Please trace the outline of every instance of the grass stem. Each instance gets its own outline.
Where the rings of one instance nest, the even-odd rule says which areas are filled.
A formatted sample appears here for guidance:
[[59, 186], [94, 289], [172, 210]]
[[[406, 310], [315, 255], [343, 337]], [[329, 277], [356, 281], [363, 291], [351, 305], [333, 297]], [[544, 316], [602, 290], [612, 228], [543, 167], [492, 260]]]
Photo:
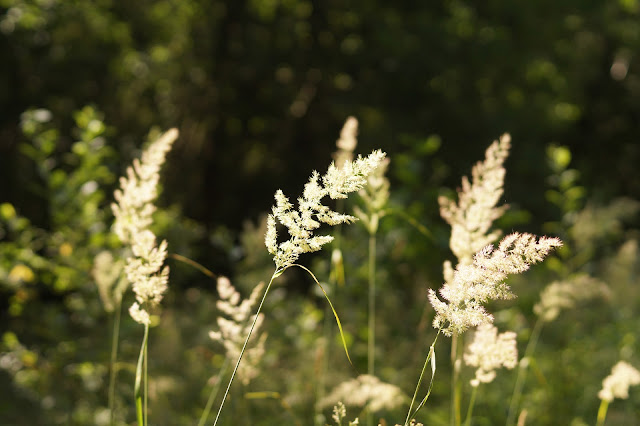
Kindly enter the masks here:
[[[441, 330], [439, 329], [430, 348], [418, 380], [407, 415], [404, 426], [408, 426], [410, 421], [418, 412], [426, 402], [430, 395], [436, 370], [435, 351], [435, 345]], [[426, 368], [429, 363], [431, 360], [431, 379], [428, 390], [426, 395], [412, 414], [413, 406], [415, 402]]]
[[470, 399], [469, 406], [467, 412], [465, 421], [464, 426], [471, 426], [472, 418], [472, 414], [477, 394], [477, 389], [478, 391], [479, 383], [477, 386], [473, 386], [472, 389], [472, 393]]
[[539, 318], [538, 318], [533, 328], [526, 347], [523, 359], [520, 362], [518, 366], [518, 372], [515, 385], [514, 386], [514, 391], [511, 398], [506, 425], [510, 426], [515, 424], [517, 412], [519, 408], [520, 400], [525, 383], [529, 364], [536, 348], [543, 325], [543, 321]]
[[[368, 273], [369, 287], [368, 291], [369, 295], [368, 299], [369, 303], [368, 310], [368, 352], [368, 375], [375, 376], [375, 329], [376, 321], [375, 316], [376, 308], [375, 304], [376, 300], [376, 232], [371, 232], [369, 239], [369, 262]], [[369, 426], [373, 426], [374, 422], [374, 414], [369, 408], [367, 411], [367, 423]]]
[[274, 279], [281, 274], [284, 270], [276, 270], [273, 274], [266, 288], [263, 296], [255, 314], [253, 321], [238, 358], [221, 402], [213, 426], [217, 425], [223, 408], [232, 384], [239, 367], [241, 361], [256, 324], [263, 305]]
[[229, 365], [229, 358], [225, 358], [225, 360], [219, 372], [218, 372], [216, 380], [212, 388], [206, 404], [202, 414], [198, 423], [198, 426], [202, 426], [206, 423], [208, 418], [214, 401], [218, 393], [224, 376]]
[[451, 388], [451, 402], [450, 425], [453, 426], [460, 426], [461, 422], [461, 385], [459, 379], [462, 359], [461, 338], [456, 332], [452, 337], [451, 356], [452, 367]]
[[117, 298], [116, 305], [114, 311], [114, 315], [112, 336], [110, 360], [110, 374], [109, 379], [108, 402], [110, 416], [109, 425], [114, 426], [115, 422], [115, 393], [117, 377], [117, 360], [121, 314], [121, 298]]
[[603, 399], [600, 404], [597, 415], [597, 421], [596, 426], [604, 426], [605, 421], [607, 412], [608, 410], [609, 401]]
[[[146, 358], [147, 347], [149, 331], [149, 325], [145, 324], [143, 341], [142, 342], [140, 353], [137, 364], [134, 389], [134, 393], [138, 426], [145, 426], [146, 422], [146, 407], [143, 409], [142, 395], [143, 391], [142, 381], [143, 377], [143, 364]], [[144, 388], [146, 392], [146, 382]]]

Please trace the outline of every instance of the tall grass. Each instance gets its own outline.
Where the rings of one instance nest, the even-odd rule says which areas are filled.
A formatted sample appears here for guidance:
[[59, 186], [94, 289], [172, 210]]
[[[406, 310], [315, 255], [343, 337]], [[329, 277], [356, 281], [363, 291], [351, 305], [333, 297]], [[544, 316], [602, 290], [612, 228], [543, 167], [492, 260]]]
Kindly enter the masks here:
[[[217, 331], [210, 331], [211, 346], [201, 345], [209, 362], [201, 367], [184, 363], [184, 369], [214, 376], [202, 390], [189, 396], [194, 402], [178, 420], [163, 419], [175, 424], [209, 424], [216, 406], [215, 424], [282, 423], [282, 417], [295, 424], [315, 423], [360, 424], [359, 419], [347, 414], [347, 407], [372, 426], [392, 418], [407, 425], [432, 424], [471, 425], [493, 408], [492, 418], [509, 425], [522, 424], [537, 403], [535, 391], [539, 383], [528, 383], [528, 366], [548, 367], [549, 352], [543, 346], [548, 326], [577, 305], [612, 298], [612, 286], [586, 272], [597, 269], [589, 260], [592, 253], [580, 251], [588, 242], [583, 220], [616, 217], [607, 209], [566, 211], [571, 231], [562, 234], [565, 245], [558, 238], [515, 232], [505, 236], [494, 226], [508, 210], [504, 200], [505, 163], [512, 145], [507, 134], [492, 143], [453, 198], [440, 197], [438, 203], [443, 220], [450, 226], [449, 248], [456, 262], [444, 261], [439, 289], [424, 287], [415, 301], [426, 304], [433, 327], [431, 343], [426, 347], [413, 347], [388, 338], [399, 320], [379, 321], [399, 314], [379, 309], [393, 284], [387, 278], [403, 255], [400, 242], [390, 248], [388, 230], [379, 225], [388, 215], [403, 218], [419, 239], [432, 242], [439, 238], [407, 212], [393, 203], [391, 185], [386, 175], [389, 159], [380, 151], [353, 159], [357, 121], [348, 119], [338, 144], [339, 154], [323, 176], [314, 171], [295, 204], [278, 189], [264, 231], [265, 256], [271, 256], [266, 284], [231, 285], [230, 281], [185, 256], [172, 252], [171, 244], [156, 236], [154, 225], [161, 166], [178, 135], [175, 129], [153, 138], [121, 179], [112, 208], [116, 219], [112, 231], [122, 243], [97, 251], [92, 272], [103, 307], [113, 315], [106, 380], [106, 419], [96, 423], [114, 425], [135, 421], [139, 426], [161, 423], [158, 393], [166, 376], [153, 345], [164, 339], [161, 302], [171, 290], [167, 257], [217, 279], [218, 302], [204, 308], [207, 314], [193, 313], [193, 323], [204, 330], [198, 319], [216, 317]], [[293, 310], [277, 310], [277, 304], [297, 303], [282, 296], [289, 281], [301, 277], [293, 269], [308, 277], [324, 301], [325, 322], [320, 340], [313, 327], [301, 332], [301, 316], [288, 316]], [[590, 418], [602, 426], [615, 399], [628, 399], [630, 386], [640, 384], [640, 374], [628, 361], [617, 363], [597, 393], [591, 379], [588, 397], [600, 405]], [[497, 307], [511, 306], [523, 288], [507, 285], [509, 277], [523, 273], [552, 255], [545, 277], [556, 276], [544, 290], [524, 291], [528, 301], [535, 297], [533, 326]], [[321, 368], [307, 368], [313, 362], [304, 358], [300, 365], [310, 371], [296, 393], [286, 393], [287, 372], [279, 370], [279, 359], [312, 353], [321, 344]], [[15, 371], [24, 371], [35, 358], [15, 336], [5, 335], [0, 365], [20, 365]], [[304, 254], [320, 251], [327, 244], [333, 244], [332, 261], [320, 252], [310, 267], [298, 262]], [[329, 362], [334, 322], [337, 326], [337, 347], [344, 352], [343, 362]], [[614, 256], [621, 265], [637, 253], [630, 244]], [[2, 204], [0, 216], [17, 227], [17, 213]], [[247, 418], [226, 406], [239, 400], [246, 402]], [[13, 279], [28, 280], [30, 268], [12, 268]], [[130, 341], [135, 332], [143, 335], [135, 358]], [[618, 210], [629, 216], [638, 208], [632, 203], [621, 203]], [[418, 365], [407, 365], [408, 351], [425, 358]], [[366, 252], [361, 264], [354, 264], [349, 250]], [[267, 416], [267, 406], [276, 399], [276, 421]], [[628, 343], [618, 358], [634, 361]], [[389, 365], [388, 353], [400, 357], [405, 365]], [[341, 227], [358, 221], [364, 226], [364, 232]], [[282, 328], [267, 338], [270, 320]], [[129, 304], [129, 317], [121, 317], [122, 303]], [[499, 371], [518, 367], [513, 377]], [[320, 228], [335, 225], [333, 236]], [[491, 399], [494, 391], [504, 396], [498, 402]], [[313, 302], [308, 310], [323, 315]], [[526, 348], [518, 360], [518, 346]], [[174, 295], [165, 310], [178, 300]], [[579, 253], [565, 261], [573, 249]], [[15, 374], [16, 380], [25, 380], [25, 375]], [[347, 197], [359, 192], [356, 201]]]

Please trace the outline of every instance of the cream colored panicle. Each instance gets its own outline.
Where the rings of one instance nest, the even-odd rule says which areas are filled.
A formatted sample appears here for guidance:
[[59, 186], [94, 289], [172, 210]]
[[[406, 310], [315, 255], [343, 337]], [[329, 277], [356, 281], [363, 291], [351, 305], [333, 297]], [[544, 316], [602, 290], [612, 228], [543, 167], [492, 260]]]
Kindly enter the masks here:
[[566, 310], [574, 308], [580, 302], [599, 297], [608, 298], [610, 294], [608, 286], [603, 282], [597, 279], [584, 274], [580, 274], [562, 281], [556, 281], [548, 285], [541, 293], [540, 300], [534, 307], [534, 312], [543, 322], [550, 322], [556, 319], [562, 310]]
[[475, 378], [471, 380], [471, 385], [475, 387], [482, 383], [489, 383], [495, 378], [496, 374], [495, 370], [501, 367], [512, 369], [517, 365], [518, 359], [516, 341], [516, 334], [513, 332], [506, 332], [498, 334], [497, 328], [490, 324], [482, 324], [476, 330], [473, 341], [469, 346], [464, 356], [464, 360], [467, 366], [477, 367]]
[[157, 187], [159, 180], [159, 171], [165, 160], [167, 153], [178, 136], [177, 129], [170, 129], [150, 144], [143, 152], [140, 160], [134, 160], [133, 165], [127, 169], [127, 176], [120, 179], [120, 188], [114, 192], [116, 203], [111, 204], [115, 218], [114, 231], [123, 243], [130, 245], [132, 255], [126, 259], [125, 270], [127, 279], [132, 286], [136, 299], [129, 311], [133, 319], [139, 323], [149, 325], [150, 319], [148, 309], [159, 304], [167, 288], [169, 271], [168, 267], [162, 267], [167, 256], [167, 244], [164, 240], [158, 245], [154, 234], [148, 228], [152, 221], [151, 217], [156, 208], [153, 203], [157, 196]]
[[348, 117], [344, 124], [340, 134], [340, 138], [336, 142], [337, 151], [334, 154], [334, 160], [337, 167], [341, 168], [345, 163], [353, 160], [353, 156], [357, 143], [358, 121], [355, 117]]
[[[221, 316], [217, 318], [217, 322], [219, 331], [209, 331], [209, 337], [223, 345], [228, 359], [235, 359], [239, 357], [246, 337], [250, 330], [252, 321], [255, 317], [250, 314], [257, 303], [264, 286], [262, 282], [255, 287], [248, 299], [243, 300], [228, 278], [220, 277], [217, 281], [217, 288], [220, 299], [216, 305], [219, 310], [230, 318], [226, 318]], [[265, 352], [266, 333], [258, 337], [264, 316], [259, 314], [251, 341], [255, 344], [245, 351], [243, 358], [244, 362], [239, 365], [238, 375], [244, 384], [248, 383], [259, 374], [258, 364]]]
[[397, 386], [382, 382], [375, 376], [364, 374], [354, 379], [344, 382], [339, 385], [328, 395], [319, 402], [320, 407], [329, 407], [341, 402], [350, 406], [356, 406], [365, 408], [374, 412], [382, 410], [392, 410], [404, 405], [408, 402], [408, 398]]
[[120, 178], [120, 189], [115, 191], [114, 196], [116, 202], [111, 205], [115, 218], [114, 231], [123, 243], [131, 243], [132, 237], [137, 235], [139, 231], [148, 227], [151, 223], [151, 216], [155, 210], [153, 202], [157, 196], [157, 187], [159, 179], [159, 171], [164, 162], [167, 153], [178, 136], [178, 132], [175, 128], [166, 132], [148, 146], [142, 155], [140, 160], [136, 159], [126, 172], [127, 176]]
[[505, 281], [509, 275], [524, 272], [532, 265], [543, 260], [552, 249], [563, 245], [558, 238], [542, 237], [538, 238], [534, 235], [514, 233], [509, 235], [502, 240], [496, 249], [490, 245], [476, 253], [471, 264], [459, 264], [452, 274], [452, 278], [443, 285], [439, 292], [443, 300], [439, 299], [435, 291], [429, 290], [429, 299], [436, 312], [433, 325], [437, 329], [441, 329], [445, 335], [462, 334], [467, 328], [493, 322], [493, 316], [486, 311], [483, 304], [490, 300], [515, 298]]
[[[267, 219], [267, 231], [265, 237], [265, 244], [269, 252], [274, 255], [274, 261], [279, 271], [293, 264], [302, 253], [318, 251], [325, 245], [334, 239], [330, 236], [314, 236], [313, 231], [323, 223], [333, 226], [342, 223], [350, 223], [356, 220], [355, 217], [333, 211], [321, 202], [322, 198], [328, 196], [333, 199], [346, 198], [348, 193], [357, 191], [365, 185], [368, 177], [386, 156], [382, 151], [375, 151], [365, 158], [359, 157], [353, 162], [348, 161], [344, 163], [342, 168], [337, 168], [333, 162], [323, 177], [314, 171], [304, 189], [303, 196], [298, 199], [297, 210], [282, 191], [278, 190], [275, 195], [276, 204], [272, 208], [272, 212]], [[290, 238], [278, 245], [276, 228], [278, 222], [287, 228]]]
[[440, 206], [440, 214], [452, 227], [450, 246], [459, 263], [468, 264], [472, 262], [473, 255], [484, 247], [496, 241], [499, 237], [500, 233], [496, 231], [489, 233], [494, 220], [502, 215], [507, 206], [496, 207], [503, 193], [504, 178], [506, 172], [503, 165], [509, 153], [511, 139], [509, 134], [505, 134], [498, 140], [493, 142], [485, 153], [485, 160], [476, 164], [472, 170], [472, 181], [465, 176], [462, 181], [462, 187], [458, 193], [458, 203], [443, 196], [438, 198]]
[[603, 387], [598, 394], [598, 397], [603, 400], [610, 402], [615, 398], [624, 399], [628, 398], [629, 387], [640, 384], [640, 372], [628, 363], [620, 360], [612, 369], [612, 373], [603, 380]]

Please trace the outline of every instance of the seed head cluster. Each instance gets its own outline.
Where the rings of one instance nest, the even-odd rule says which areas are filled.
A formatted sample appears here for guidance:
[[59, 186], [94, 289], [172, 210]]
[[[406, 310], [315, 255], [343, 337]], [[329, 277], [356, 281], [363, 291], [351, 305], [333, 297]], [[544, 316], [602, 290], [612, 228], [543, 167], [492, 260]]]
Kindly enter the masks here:
[[620, 360], [612, 369], [611, 374], [604, 379], [602, 388], [598, 395], [599, 399], [611, 402], [614, 398], [627, 399], [629, 395], [629, 387], [640, 384], [640, 372], [628, 363]]
[[161, 300], [167, 288], [169, 271], [168, 267], [162, 268], [167, 255], [167, 244], [164, 240], [158, 245], [154, 234], [148, 228], [152, 221], [151, 217], [157, 207], [152, 203], [156, 200], [160, 169], [163, 164], [167, 153], [178, 136], [178, 129], [170, 129], [150, 144], [143, 152], [140, 160], [134, 160], [133, 165], [127, 168], [127, 176], [120, 179], [120, 188], [114, 192], [116, 203], [111, 204], [115, 218], [114, 231], [123, 243], [130, 245], [132, 254], [126, 259], [125, 272], [128, 280], [131, 284], [137, 300], [129, 310], [131, 316], [138, 323], [149, 325], [150, 319], [148, 308], [156, 306]]
[[561, 242], [558, 238], [540, 237], [525, 233], [513, 233], [504, 238], [495, 250], [492, 245], [486, 246], [474, 256], [471, 264], [459, 264], [452, 274], [452, 278], [442, 286], [439, 292], [443, 300], [440, 300], [434, 290], [429, 289], [429, 299], [436, 312], [433, 324], [436, 329], [442, 329], [444, 334], [450, 336], [454, 333], [461, 334], [469, 328], [493, 321], [493, 316], [487, 312], [483, 304], [491, 300], [502, 299], [511, 299], [515, 297], [505, 282], [507, 275], [521, 273], [529, 269], [530, 265], [541, 262], [553, 248], [561, 246]]
[[364, 203], [366, 211], [356, 206], [354, 210], [355, 215], [360, 219], [367, 229], [370, 234], [375, 234], [378, 228], [379, 219], [385, 215], [385, 208], [389, 199], [390, 193], [389, 194], [390, 183], [388, 179], [385, 175], [389, 164], [389, 158], [384, 158], [374, 172], [369, 176], [367, 185], [362, 189], [358, 193]]
[[579, 302], [584, 301], [598, 297], [608, 297], [610, 293], [608, 286], [604, 282], [585, 274], [580, 274], [561, 281], [555, 281], [547, 286], [541, 293], [540, 300], [534, 307], [534, 312], [543, 322], [550, 322], [556, 319], [562, 310], [566, 310], [574, 308]]
[[504, 178], [506, 172], [503, 165], [509, 153], [511, 139], [509, 134], [504, 134], [490, 145], [485, 154], [485, 160], [476, 164], [472, 170], [472, 182], [465, 176], [462, 180], [462, 187], [458, 192], [458, 203], [443, 196], [438, 198], [441, 216], [451, 225], [452, 229], [450, 244], [451, 249], [458, 259], [459, 263], [468, 264], [472, 262], [473, 255], [484, 247], [495, 242], [500, 236], [499, 231], [489, 232], [494, 220], [502, 215], [507, 206], [496, 207], [503, 193]]
[[518, 359], [516, 341], [516, 333], [510, 331], [498, 334], [497, 328], [490, 324], [482, 324], [476, 329], [473, 342], [468, 346], [467, 351], [464, 355], [464, 361], [468, 366], [477, 367], [475, 378], [471, 380], [471, 385], [476, 387], [481, 383], [490, 383], [496, 376], [495, 370], [501, 367], [505, 367], [511, 369], [517, 365]]
[[[217, 289], [220, 298], [216, 304], [217, 308], [229, 318], [218, 316], [217, 321], [219, 331], [209, 331], [209, 337], [213, 340], [218, 342], [224, 346], [228, 359], [235, 359], [239, 357], [246, 337], [249, 332], [254, 318], [251, 314], [264, 287], [264, 283], [259, 283], [253, 290], [249, 298], [242, 300], [240, 295], [233, 286], [228, 278], [220, 277], [217, 281]], [[264, 318], [263, 314], [259, 314], [251, 341], [256, 343], [252, 347], [246, 350], [243, 357], [244, 362], [239, 367], [237, 375], [245, 385], [258, 375], [259, 371], [257, 366], [265, 351], [266, 334], [257, 337]]]
[[351, 116], [347, 118], [340, 133], [340, 137], [336, 142], [337, 151], [334, 154], [334, 159], [336, 167], [341, 168], [345, 163], [353, 160], [353, 154], [357, 145], [358, 120], [354, 117]]
[[367, 374], [363, 374], [354, 379], [344, 382], [339, 385], [328, 395], [321, 400], [319, 404], [322, 407], [329, 407], [341, 402], [350, 406], [356, 406], [366, 408], [374, 412], [382, 410], [392, 410], [401, 406], [407, 402], [408, 398], [397, 386], [382, 382], [377, 377]]
[[[318, 173], [314, 171], [304, 189], [303, 196], [298, 199], [297, 211], [280, 189], [275, 194], [276, 205], [272, 207], [272, 212], [268, 217], [265, 244], [269, 252], [273, 255], [277, 269], [281, 270], [293, 264], [302, 253], [318, 251], [325, 245], [334, 239], [330, 235], [314, 236], [313, 231], [323, 223], [333, 226], [342, 223], [351, 223], [357, 219], [353, 216], [339, 213], [322, 204], [322, 198], [328, 196], [332, 199], [340, 199], [347, 198], [347, 194], [358, 191], [366, 184], [368, 176], [374, 171], [385, 157], [385, 153], [378, 150], [363, 158], [359, 156], [354, 162], [346, 161], [340, 169], [332, 162], [324, 176], [320, 177]], [[290, 236], [289, 240], [277, 244], [277, 225], [278, 221], [286, 227]]]

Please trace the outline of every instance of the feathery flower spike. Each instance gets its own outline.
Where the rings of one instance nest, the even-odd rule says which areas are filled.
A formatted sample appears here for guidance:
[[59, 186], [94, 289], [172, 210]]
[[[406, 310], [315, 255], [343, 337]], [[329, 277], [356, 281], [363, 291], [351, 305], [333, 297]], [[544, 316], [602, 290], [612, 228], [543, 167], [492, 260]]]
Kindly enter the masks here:
[[429, 290], [429, 299], [436, 312], [433, 324], [434, 328], [442, 330], [444, 334], [450, 336], [454, 333], [461, 334], [469, 328], [493, 321], [493, 316], [486, 311], [483, 304], [490, 300], [503, 299], [511, 299], [515, 297], [504, 281], [511, 274], [521, 273], [528, 270], [530, 266], [543, 260], [552, 249], [563, 245], [558, 238], [541, 237], [537, 239], [535, 235], [514, 233], [509, 235], [502, 240], [496, 249], [491, 245], [485, 247], [474, 256], [471, 264], [459, 264], [453, 272], [451, 279], [445, 283], [439, 292], [444, 301], [440, 300], [434, 290]]
[[603, 380], [603, 387], [597, 396], [602, 400], [610, 402], [615, 398], [624, 399], [628, 398], [629, 387], [631, 386], [640, 384], [640, 372], [628, 363], [620, 360], [612, 369], [612, 373]]
[[476, 387], [481, 383], [490, 383], [495, 378], [496, 374], [495, 370], [503, 366], [511, 370], [516, 366], [518, 361], [517, 357], [516, 334], [513, 332], [506, 332], [498, 334], [497, 328], [490, 324], [482, 324], [477, 329], [475, 333], [473, 342], [469, 345], [468, 350], [464, 355], [464, 360], [467, 365], [477, 367], [475, 378], [471, 381], [471, 385]]
[[131, 316], [138, 323], [149, 325], [150, 317], [147, 308], [158, 305], [167, 288], [169, 269], [163, 265], [167, 255], [167, 244], [164, 240], [158, 245], [155, 236], [148, 228], [152, 221], [151, 217], [156, 208], [153, 203], [156, 199], [160, 168], [163, 164], [167, 153], [178, 136], [178, 129], [170, 129], [150, 144], [143, 152], [140, 160], [134, 160], [133, 165], [127, 168], [127, 176], [120, 179], [120, 187], [114, 194], [116, 202], [111, 205], [115, 218], [114, 231], [122, 242], [131, 246], [132, 255], [126, 259], [125, 272], [136, 296], [136, 301], [129, 310]]
[[[217, 317], [218, 331], [209, 331], [209, 337], [213, 340], [218, 342], [224, 346], [228, 359], [235, 359], [240, 355], [245, 338], [249, 332], [254, 317], [251, 313], [264, 287], [264, 282], [259, 283], [253, 290], [249, 298], [242, 301], [240, 296], [227, 277], [220, 277], [217, 281], [217, 288], [220, 298], [216, 305], [219, 310], [227, 315], [229, 319], [222, 317]], [[257, 338], [257, 343], [251, 348], [245, 351], [243, 361], [238, 370], [238, 375], [245, 385], [258, 375], [259, 371], [257, 365], [264, 353], [265, 347], [266, 333]], [[251, 341], [254, 341], [263, 321], [264, 315], [259, 314]]]
[[[277, 269], [281, 270], [293, 264], [302, 253], [318, 251], [326, 244], [333, 240], [333, 236], [313, 236], [313, 231], [323, 223], [333, 226], [342, 223], [352, 223], [357, 219], [352, 216], [335, 212], [320, 202], [327, 195], [333, 199], [347, 198], [347, 194], [360, 190], [366, 183], [368, 177], [376, 168], [385, 157], [385, 153], [378, 149], [365, 158], [359, 156], [354, 162], [346, 161], [340, 169], [332, 162], [325, 175], [321, 177], [315, 170], [304, 188], [303, 196], [298, 199], [297, 211], [280, 189], [275, 194], [276, 205], [272, 207], [272, 212], [268, 217], [265, 244], [269, 252], [273, 255]], [[290, 236], [289, 240], [277, 244], [277, 221], [286, 227]]]
[[443, 196], [437, 198], [440, 205], [440, 214], [452, 227], [450, 242], [450, 247], [460, 263], [467, 264], [471, 263], [473, 255], [484, 247], [495, 242], [501, 234], [497, 231], [488, 233], [494, 221], [502, 215], [507, 206], [496, 207], [503, 193], [504, 178], [506, 173], [503, 165], [509, 153], [511, 139], [509, 134], [504, 134], [490, 145], [485, 154], [485, 160], [476, 164], [472, 170], [472, 178], [471, 183], [465, 175], [462, 180], [462, 187], [458, 192], [458, 203]]

